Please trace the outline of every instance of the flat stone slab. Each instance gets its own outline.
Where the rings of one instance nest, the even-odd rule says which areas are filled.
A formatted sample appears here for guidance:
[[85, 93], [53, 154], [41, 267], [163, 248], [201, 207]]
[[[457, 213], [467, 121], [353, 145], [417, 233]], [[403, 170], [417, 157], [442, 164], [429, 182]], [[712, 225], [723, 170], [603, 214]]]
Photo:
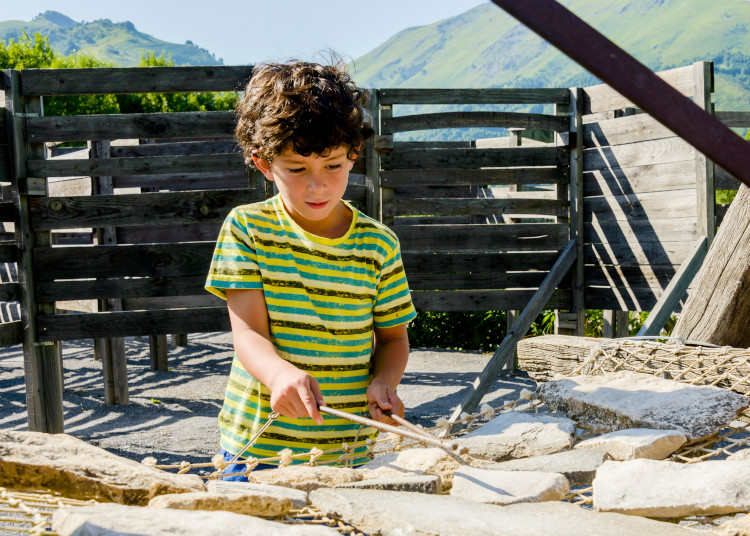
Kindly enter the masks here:
[[218, 480], [210, 480], [206, 485], [206, 490], [210, 493], [218, 494], [237, 493], [243, 493], [254, 494], [259, 492], [266, 493], [270, 493], [286, 497], [291, 501], [293, 508], [301, 508], [309, 504], [308, 493], [304, 491], [286, 487], [271, 485], [258, 484], [247, 482], [228, 481]]
[[622, 461], [636, 459], [653, 459], [658, 460], [665, 459], [676, 451], [687, 441], [687, 437], [679, 431], [638, 428], [615, 431], [585, 440], [575, 445], [575, 449], [595, 449], [604, 451], [615, 460]]
[[458, 470], [454, 475], [453, 486], [450, 492], [451, 496], [483, 503], [503, 505], [531, 502], [558, 501], [563, 499], [569, 490], [569, 482], [561, 473], [555, 473], [535, 471], [506, 471], [465, 467]]
[[371, 479], [339, 485], [335, 488], [347, 488], [368, 489], [428, 493], [440, 493], [442, 486], [440, 477], [436, 475], [415, 475], [413, 476], [403, 476], [399, 477]]
[[572, 448], [575, 429], [575, 422], [568, 418], [523, 411], [510, 411], [499, 415], [478, 429], [454, 440], [459, 445], [468, 448], [470, 455], [497, 461], [550, 454]]
[[584, 450], [571, 450], [552, 454], [519, 459], [487, 465], [484, 469], [490, 469], [504, 471], [537, 471], [559, 473], [566, 477], [571, 486], [585, 486], [590, 485], [596, 475], [596, 471], [609, 457], [605, 451], [599, 450], [586, 449]]
[[323, 487], [332, 487], [342, 484], [362, 480], [362, 475], [352, 468], [325, 466], [313, 466], [295, 465], [251, 472], [248, 478], [253, 483], [279, 486], [297, 489], [308, 492]]
[[449, 490], [452, 484], [453, 473], [463, 464], [440, 448], [410, 448], [397, 452], [390, 452], [377, 457], [370, 462], [356, 469], [358, 473], [362, 475], [362, 480], [377, 479], [387, 479], [419, 475], [435, 475], [440, 477], [443, 492]]
[[750, 464], [744, 461], [708, 461], [691, 464], [642, 459], [628, 461], [608, 461], [600, 467], [593, 483], [593, 503], [596, 510], [652, 517], [682, 517], [694, 515], [710, 515], [750, 511]]
[[180, 475], [159, 470], [116, 455], [65, 434], [49, 434], [29, 432], [0, 431], [0, 485], [16, 489], [43, 489], [52, 490], [70, 498], [89, 499], [99, 499], [126, 504], [147, 504], [150, 499], [160, 494], [204, 491], [203, 483], [197, 475]]
[[247, 515], [267, 517], [273, 517], [285, 514], [292, 510], [292, 501], [283, 495], [258, 491], [251, 493], [217, 493], [197, 492], [161, 495], [150, 500], [149, 507], [156, 508], [165, 508], [186, 510], [227, 511]]
[[746, 447], [742, 449], [733, 453], [727, 457], [727, 460], [736, 461], [745, 461], [750, 460], [750, 448]]
[[738, 518], [725, 521], [720, 524], [718, 528], [707, 533], [707, 536], [750, 536], [750, 515], [746, 515]]
[[661, 536], [695, 536], [695, 531], [672, 524], [633, 516], [605, 513], [596, 513], [565, 502], [526, 503], [503, 506], [478, 503], [446, 495], [434, 495], [403, 492], [336, 488], [316, 490], [310, 494], [312, 504], [326, 514], [342, 519], [364, 532], [387, 536], [424, 535], [437, 536], [628, 536], [638, 535]]
[[227, 536], [341, 536], [338, 531], [330, 527], [303, 525], [288, 525], [250, 516], [227, 512], [174, 510], [157, 508], [147, 508], [114, 504], [98, 504], [81, 507], [62, 507], [53, 514], [52, 521], [52, 529], [60, 536]]
[[713, 434], [736, 418], [739, 411], [749, 405], [748, 398], [728, 390], [710, 386], [695, 386], [646, 374], [627, 372], [617, 372], [600, 375], [579, 376], [556, 380], [538, 385], [537, 396], [553, 409], [562, 412], [596, 432], [606, 432], [630, 428], [648, 428], [677, 430], [686, 435], [689, 440], [701, 438]]

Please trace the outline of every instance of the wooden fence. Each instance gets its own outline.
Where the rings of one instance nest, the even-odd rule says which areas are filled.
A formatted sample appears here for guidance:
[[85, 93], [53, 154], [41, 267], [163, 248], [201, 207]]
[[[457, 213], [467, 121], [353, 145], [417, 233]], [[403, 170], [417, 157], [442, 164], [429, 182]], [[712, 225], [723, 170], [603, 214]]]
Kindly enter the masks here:
[[[628, 115], [629, 104], [604, 85], [586, 89], [371, 90], [370, 109], [378, 133], [354, 168], [345, 197], [367, 213], [391, 225], [400, 238], [414, 303], [420, 311], [520, 310], [533, 299], [563, 251], [574, 267], [536, 306], [571, 311], [567, 325], [582, 331], [584, 308], [638, 310], [653, 304], [685, 256], [685, 244], [714, 229], [713, 169], [694, 152], [644, 114]], [[210, 112], [44, 117], [43, 98], [49, 95], [237, 90], [250, 75], [252, 67], [193, 67], [77, 70], [4, 71], [5, 123], [0, 130], [0, 181], [10, 185], [9, 197], [0, 206], [0, 220], [13, 223], [16, 241], [0, 243], [0, 263], [17, 263], [20, 282], [0, 283], [0, 302], [20, 301], [23, 319], [0, 325], [0, 344], [23, 343], [30, 430], [62, 431], [62, 366], [59, 340], [93, 338], [103, 365], [106, 400], [115, 404], [128, 402], [124, 336], [150, 335], [154, 368], [166, 368], [165, 335], [229, 330], [225, 305], [202, 289], [219, 226], [232, 206], [263, 199], [272, 194], [259, 174], [249, 174], [230, 136], [234, 126], [233, 112]], [[404, 142], [398, 136], [409, 131], [499, 126], [511, 130], [509, 139], [468, 142]], [[697, 100], [710, 104], [710, 67], [702, 63], [665, 73], [665, 77]], [[399, 114], [400, 106], [431, 105], [547, 105], [549, 113], [526, 113], [461, 111]], [[62, 142], [86, 142], [85, 150], [61, 155], [49, 150]], [[550, 142], [529, 142], [524, 136], [542, 132]], [[724, 186], [734, 179], [715, 179]]]

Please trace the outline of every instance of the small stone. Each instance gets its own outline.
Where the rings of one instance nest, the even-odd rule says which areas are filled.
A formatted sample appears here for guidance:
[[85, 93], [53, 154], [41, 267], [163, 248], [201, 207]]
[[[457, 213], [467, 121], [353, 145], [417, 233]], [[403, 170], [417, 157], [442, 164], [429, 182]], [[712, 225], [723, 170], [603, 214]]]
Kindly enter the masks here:
[[450, 489], [454, 472], [462, 465], [456, 458], [439, 448], [411, 448], [397, 452], [390, 452], [376, 458], [372, 461], [356, 469], [362, 476], [363, 480], [390, 478], [418, 475], [435, 475], [440, 477], [443, 492]]
[[203, 483], [197, 475], [182, 475], [165, 472], [113, 454], [66, 434], [50, 434], [31, 432], [0, 431], [0, 485], [19, 489], [45, 489], [55, 491], [69, 498], [98, 499], [126, 504], [147, 504], [150, 499], [160, 494], [204, 491]]
[[347, 488], [370, 489], [411, 492], [432, 493], [439, 493], [442, 488], [440, 476], [435, 475], [416, 475], [410, 476], [364, 480], [336, 486], [336, 488]]
[[597, 468], [603, 464], [609, 457], [607, 453], [601, 450], [585, 449], [587, 450], [571, 450], [552, 454], [512, 460], [489, 465], [483, 468], [504, 471], [539, 471], [564, 474], [571, 486], [585, 486], [590, 485], [595, 476]]
[[227, 493], [221, 494], [201, 492], [192, 492], [190, 493], [170, 494], [158, 496], [150, 500], [149, 507], [189, 510], [225, 511], [254, 516], [273, 517], [287, 513], [292, 510], [292, 503], [286, 496], [263, 492], [245, 493]]
[[651, 517], [683, 517], [695, 515], [710, 515], [743, 512], [750, 510], [750, 464], [742, 461], [707, 461], [691, 464], [685, 464], [674, 462], [640, 459], [620, 462], [608, 461], [601, 466], [593, 483], [593, 503], [596, 510]]
[[219, 494], [236, 493], [246, 493], [250, 494], [259, 493], [270, 493], [276, 495], [282, 495], [290, 500], [293, 508], [298, 509], [308, 505], [308, 492], [287, 487], [259, 484], [247, 482], [215, 480], [211, 480], [206, 484], [206, 488], [209, 493]]
[[632, 428], [608, 433], [600, 436], [585, 440], [575, 445], [575, 449], [594, 449], [606, 451], [612, 459], [621, 461], [644, 458], [658, 460], [665, 459], [676, 451], [688, 440], [683, 433], [676, 431], [639, 428]]
[[458, 470], [454, 475], [453, 485], [450, 495], [478, 502], [502, 505], [530, 502], [558, 501], [563, 499], [569, 491], [569, 482], [562, 474], [536, 471], [506, 471], [466, 467]]
[[606, 513], [596, 513], [565, 502], [524, 503], [502, 506], [474, 502], [451, 496], [375, 490], [335, 488], [331, 489], [319, 489], [309, 494], [313, 505], [326, 514], [345, 521], [363, 532], [385, 536], [427, 535], [434, 536], [574, 536], [630, 536], [637, 535], [660, 536], [695, 536], [695, 531], [674, 524], [637, 517]]
[[258, 484], [273, 485], [297, 489], [308, 492], [323, 487], [331, 487], [350, 482], [361, 480], [362, 475], [352, 468], [325, 466], [315, 466], [294, 465], [285, 467], [251, 472], [248, 478], [250, 482]]
[[631, 428], [649, 428], [679, 430], [690, 440], [712, 435], [736, 418], [739, 411], [747, 407], [750, 403], [746, 397], [728, 390], [716, 387], [691, 385], [646, 374], [627, 372], [617, 372], [600, 375], [578, 376], [556, 380], [538, 385], [537, 394], [550, 408], [564, 413], [595, 432], [607, 432]]
[[338, 531], [329, 527], [304, 525], [289, 525], [246, 515], [217, 511], [191, 511], [141, 507], [102, 503], [78, 507], [64, 506], [57, 510], [52, 517], [52, 529], [60, 536], [224, 536], [229, 535], [238, 536], [341, 536]]
[[568, 418], [520, 411], [509, 411], [501, 414], [478, 429], [453, 441], [467, 448], [472, 456], [484, 457], [496, 461], [555, 453], [572, 448], [575, 423]]

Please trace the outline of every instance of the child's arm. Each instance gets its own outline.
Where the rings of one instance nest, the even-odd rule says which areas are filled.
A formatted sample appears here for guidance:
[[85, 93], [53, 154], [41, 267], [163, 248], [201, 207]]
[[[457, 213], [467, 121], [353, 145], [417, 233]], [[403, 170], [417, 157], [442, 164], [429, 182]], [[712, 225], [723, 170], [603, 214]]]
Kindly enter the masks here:
[[409, 346], [406, 323], [392, 327], [374, 329], [375, 339], [374, 343], [375, 347], [373, 358], [373, 378], [367, 391], [368, 407], [371, 417], [376, 420], [388, 423], [397, 424], [390, 418], [383, 414], [383, 410], [389, 410], [393, 413], [403, 417], [404, 413], [404, 405], [396, 393], [396, 388], [401, 380], [408, 360], [409, 352]]
[[262, 289], [246, 289], [244, 290], [227, 290], [227, 302], [232, 329], [234, 347], [240, 362], [251, 375], [271, 390], [271, 408], [287, 417], [310, 417], [319, 424], [323, 424], [323, 418], [317, 409], [324, 401], [318, 382], [311, 376], [280, 357], [270, 339], [267, 309]]

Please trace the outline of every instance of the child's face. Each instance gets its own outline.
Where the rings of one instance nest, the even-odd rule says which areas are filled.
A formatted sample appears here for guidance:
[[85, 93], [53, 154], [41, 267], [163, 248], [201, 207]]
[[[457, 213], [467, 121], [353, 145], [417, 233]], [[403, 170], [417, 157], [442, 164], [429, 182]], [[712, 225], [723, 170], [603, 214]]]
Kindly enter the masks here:
[[325, 236], [328, 231], [335, 230], [343, 224], [342, 218], [349, 215], [340, 202], [346, 189], [349, 173], [353, 166], [353, 161], [348, 158], [348, 149], [345, 145], [334, 149], [325, 158], [317, 155], [303, 156], [293, 152], [288, 148], [270, 162], [253, 156], [256, 167], [270, 180], [275, 182], [287, 210], [294, 220], [307, 231]]

